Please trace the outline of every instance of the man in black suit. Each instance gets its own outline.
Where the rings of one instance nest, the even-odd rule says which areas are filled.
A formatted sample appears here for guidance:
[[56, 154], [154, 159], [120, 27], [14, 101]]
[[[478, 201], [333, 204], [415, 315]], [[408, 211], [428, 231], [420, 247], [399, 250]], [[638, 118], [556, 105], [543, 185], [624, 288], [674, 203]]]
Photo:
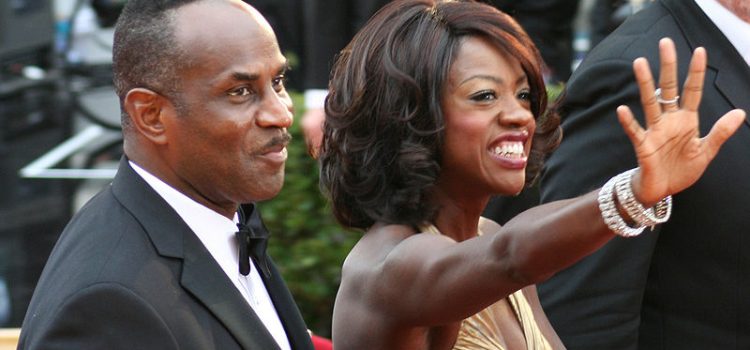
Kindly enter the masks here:
[[[272, 262], [263, 253], [267, 233], [252, 203], [274, 197], [282, 187], [292, 113], [291, 100], [283, 84], [286, 64], [270, 26], [256, 10], [238, 0], [207, 1], [129, 0], [116, 25], [113, 56], [116, 89], [121, 101], [125, 154], [114, 181], [76, 214], [60, 237], [39, 282], [23, 324], [19, 348], [106, 349], [312, 349], [310, 338], [296, 305]], [[250, 261], [248, 250], [258, 253]]]
[[[539, 287], [540, 298], [549, 319], [569, 349], [750, 349], [750, 240], [747, 235], [750, 219], [746, 209], [750, 206], [750, 123], [746, 122], [727, 143], [697, 183], [675, 196], [672, 217], [668, 222], [634, 239], [614, 239], [597, 252], [558, 274]], [[750, 110], [750, 53], [746, 44], [750, 27], [750, 13], [740, 0], [660, 0], [630, 18], [591, 52], [570, 79], [562, 114], [564, 135], [561, 146], [548, 160], [541, 184], [542, 202], [573, 197], [597, 187], [619, 172], [637, 166], [635, 155], [613, 112], [618, 105], [627, 104], [644, 123], [631, 63], [635, 57], [643, 56], [653, 63], [658, 62], [658, 40], [664, 37], [673, 38], [678, 51], [678, 69], [681, 80], [686, 76], [691, 53], [697, 47], [704, 46], [708, 54], [708, 65], [700, 110], [702, 136], [725, 111], [736, 108]], [[659, 67], [652, 65], [655, 77]]]

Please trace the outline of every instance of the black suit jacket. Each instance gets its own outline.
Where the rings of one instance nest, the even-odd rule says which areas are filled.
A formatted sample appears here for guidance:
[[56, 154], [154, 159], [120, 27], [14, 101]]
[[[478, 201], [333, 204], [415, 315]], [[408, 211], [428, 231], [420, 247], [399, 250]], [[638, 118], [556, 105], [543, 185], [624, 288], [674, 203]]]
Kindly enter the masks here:
[[565, 82], [570, 77], [573, 58], [573, 49], [572, 45], [573, 33], [573, 21], [578, 10], [579, 0], [483, 0], [515, 18], [529, 35], [539, 50], [545, 62], [551, 71], [550, 82]]
[[[33, 296], [23, 324], [19, 349], [274, 349], [279, 348], [255, 313], [196, 236], [172, 208], [123, 159], [113, 183], [87, 203], [74, 217], [61, 235], [47, 263]], [[277, 269], [271, 264], [272, 277], [264, 280], [293, 349], [313, 349], [300, 314]]]
[[304, 41], [305, 89], [327, 89], [332, 66], [338, 53], [346, 46], [360, 28], [366, 23], [369, 18], [390, 0], [304, 0]]
[[[667, 223], [634, 239], [615, 238], [600, 250], [539, 286], [540, 298], [550, 320], [569, 349], [750, 349], [750, 213], [750, 124], [748, 120], [728, 141], [700, 180], [692, 187], [674, 196], [673, 215]], [[620, 103], [630, 105], [643, 125], [643, 116], [632, 69], [632, 60], [640, 56], [648, 57], [654, 76], [658, 77], [658, 39], [671, 36], [678, 50], [680, 82], [684, 81], [692, 50], [700, 46], [707, 48], [708, 64], [700, 113], [701, 135], [705, 135], [719, 117], [733, 108], [750, 109], [750, 68], [724, 36], [692, 0], [662, 0], [633, 16], [591, 52], [569, 81], [563, 119], [564, 138], [560, 147], [549, 159], [541, 184], [542, 202], [576, 196], [594, 189], [616, 174], [637, 165], [632, 147], [617, 120], [615, 110]]]

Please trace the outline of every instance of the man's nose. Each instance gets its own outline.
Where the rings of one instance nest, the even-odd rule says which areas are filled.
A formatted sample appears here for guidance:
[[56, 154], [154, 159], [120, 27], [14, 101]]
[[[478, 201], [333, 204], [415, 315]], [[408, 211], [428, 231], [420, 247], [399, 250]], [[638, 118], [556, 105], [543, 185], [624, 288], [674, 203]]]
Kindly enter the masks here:
[[293, 122], [293, 110], [291, 98], [289, 96], [286, 91], [278, 92], [272, 90], [270, 93], [266, 94], [266, 96], [260, 107], [259, 115], [257, 121], [258, 125], [262, 127], [268, 127], [289, 128]]

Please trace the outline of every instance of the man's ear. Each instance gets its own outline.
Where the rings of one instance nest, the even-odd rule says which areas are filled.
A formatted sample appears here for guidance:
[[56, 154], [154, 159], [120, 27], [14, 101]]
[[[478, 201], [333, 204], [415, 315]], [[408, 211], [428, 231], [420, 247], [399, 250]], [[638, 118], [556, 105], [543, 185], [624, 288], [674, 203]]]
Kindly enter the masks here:
[[143, 88], [134, 88], [127, 93], [124, 103], [125, 109], [131, 120], [132, 125], [142, 136], [147, 138], [156, 144], [165, 144], [167, 140], [165, 119], [172, 110], [171, 106], [168, 100], [159, 94], [151, 90]]

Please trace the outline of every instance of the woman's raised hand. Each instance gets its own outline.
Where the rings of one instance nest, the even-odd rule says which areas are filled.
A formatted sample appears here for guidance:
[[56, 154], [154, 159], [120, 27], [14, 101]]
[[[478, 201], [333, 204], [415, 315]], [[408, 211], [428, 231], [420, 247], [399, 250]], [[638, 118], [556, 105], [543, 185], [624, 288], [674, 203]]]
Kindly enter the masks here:
[[698, 108], [701, 99], [707, 59], [705, 49], [699, 48], [694, 51], [681, 97], [678, 90], [677, 75], [677, 58], [674, 44], [671, 39], [665, 38], [659, 42], [660, 66], [659, 89], [655, 90], [655, 84], [647, 60], [643, 58], [635, 59], [633, 66], [640, 93], [647, 128], [643, 129], [627, 106], [618, 107], [617, 112], [619, 120], [634, 146], [640, 169], [634, 176], [632, 182], [633, 191], [637, 200], [645, 206], [650, 206], [665, 197], [683, 190], [693, 184], [702, 174], [721, 146], [741, 125], [745, 117], [745, 112], [739, 109], [730, 111], [720, 118], [705, 137], [700, 138]]

